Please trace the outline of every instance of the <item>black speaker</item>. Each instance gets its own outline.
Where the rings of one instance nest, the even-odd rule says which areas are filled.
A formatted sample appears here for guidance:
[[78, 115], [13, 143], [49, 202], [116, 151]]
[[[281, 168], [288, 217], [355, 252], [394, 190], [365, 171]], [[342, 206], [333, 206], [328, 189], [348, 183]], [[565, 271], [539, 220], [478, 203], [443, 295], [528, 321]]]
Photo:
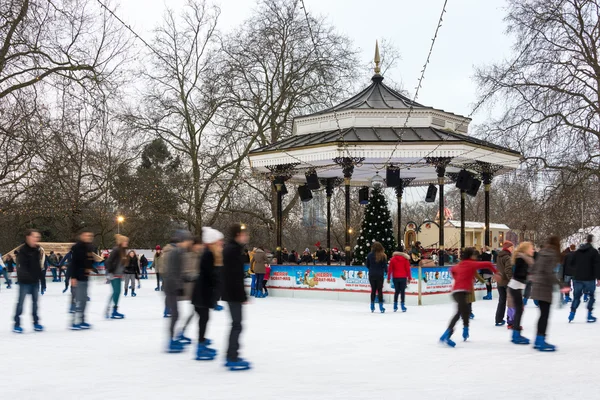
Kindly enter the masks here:
[[318, 177], [315, 171], [311, 173], [307, 173], [306, 175], [306, 179], [307, 185], [310, 190], [316, 190], [320, 189], [320, 185]]
[[458, 174], [456, 184], [456, 188], [466, 191], [470, 190], [472, 184], [472, 180], [475, 178], [469, 172], [465, 170], [461, 170]]
[[359, 204], [364, 205], [368, 204], [369, 202], [369, 189], [368, 187], [364, 187], [359, 190]]
[[479, 179], [473, 178], [471, 182], [471, 186], [470, 187], [466, 192], [469, 196], [476, 196], [480, 187], [482, 182]]
[[438, 189], [434, 184], [430, 184], [428, 188], [426, 196], [425, 201], [430, 203], [435, 202], [435, 201], [437, 194]]
[[300, 198], [302, 202], [307, 202], [313, 199], [312, 193], [308, 186], [309, 185], [303, 185], [298, 187], [298, 190]]
[[389, 167], [386, 171], [386, 181], [387, 187], [396, 187], [400, 185], [400, 170], [395, 168], [391, 169]]

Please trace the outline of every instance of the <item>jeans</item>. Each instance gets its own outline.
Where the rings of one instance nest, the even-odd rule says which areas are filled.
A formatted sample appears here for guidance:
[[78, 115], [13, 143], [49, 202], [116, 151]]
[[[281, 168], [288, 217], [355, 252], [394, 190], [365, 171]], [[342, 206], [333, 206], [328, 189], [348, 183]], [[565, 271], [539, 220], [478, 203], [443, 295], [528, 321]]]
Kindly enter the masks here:
[[504, 319], [506, 311], [507, 288], [504, 286], [498, 286], [497, 288], [499, 296], [498, 304], [495, 318], [495, 322], [497, 323], [501, 323]]
[[448, 329], [453, 332], [455, 326], [459, 319], [462, 318], [464, 327], [469, 327], [469, 323], [471, 311], [471, 304], [466, 301], [470, 293], [467, 292], [456, 292], [452, 294], [452, 296], [457, 304], [457, 313], [453, 317], [450, 322]]
[[198, 342], [200, 343], [205, 341], [205, 335], [207, 326], [209, 319], [209, 309], [206, 307], [195, 307], [195, 311], [199, 316], [199, 327]]
[[375, 302], [376, 295], [377, 296], [380, 304], [383, 304], [383, 284], [384, 278], [382, 277], [369, 277], [369, 279], [371, 287], [371, 303]]
[[14, 321], [16, 327], [20, 326], [20, 317], [23, 311], [23, 306], [26, 295], [30, 294], [32, 298], [32, 312], [34, 326], [39, 323], [39, 318], [37, 312], [38, 308], [37, 301], [38, 303], [39, 283], [31, 284], [25, 284], [21, 283], [19, 286], [19, 294]]
[[175, 328], [179, 317], [178, 310], [178, 298], [177, 294], [166, 294], [165, 304], [166, 308], [171, 314], [169, 331], [171, 340], [175, 339]]
[[256, 280], [255, 285], [256, 294], [257, 293], [262, 293], [263, 291], [263, 287], [262, 283], [264, 279], [264, 275], [266, 274], [259, 273], [255, 273]]
[[256, 288], [256, 274], [252, 274], [251, 277], [251, 294], [252, 296], [255, 292]]
[[524, 310], [524, 306], [522, 290], [516, 289], [508, 288], [508, 291], [514, 303], [514, 315], [512, 323], [514, 330], [521, 331], [521, 321]]
[[232, 320], [232, 326], [229, 339], [229, 343], [226, 357], [228, 361], [237, 361], [239, 352], [239, 338], [242, 331], [242, 303], [236, 302], [229, 302], [228, 304]]
[[147, 267], [148, 266], [143, 266], [145, 267], [142, 267], [141, 277], [142, 279], [146, 279], [148, 278]]
[[596, 285], [595, 281], [583, 281], [573, 280], [573, 288], [574, 292], [572, 305], [571, 307], [571, 311], [575, 312], [580, 304], [581, 300], [581, 297], [583, 293], [589, 294], [589, 301], [587, 307], [590, 312], [593, 311], [593, 306], [595, 302], [595, 295]]
[[80, 324], [85, 322], [85, 312], [87, 303], [88, 293], [88, 281], [78, 281], [75, 290], [75, 299], [76, 305], [74, 317], [73, 324]]
[[400, 295], [401, 299], [401, 303], [404, 304], [405, 302], [405, 293], [407, 285], [407, 278], [395, 278], [393, 279], [395, 291], [394, 298], [394, 303], [397, 304], [398, 302], [398, 296]]
[[9, 286], [13, 283], [12, 282], [9, 276], [9, 273], [7, 269], [5, 268], [3, 268], [1, 273], [4, 277], [6, 285]]
[[539, 301], [540, 317], [538, 321], [537, 332], [537, 336], [546, 336], [546, 332], [548, 323], [550, 308], [550, 303], [543, 301]]
[[53, 276], [53, 282], [56, 282], [58, 280], [57, 275], [58, 277], [57, 270], [56, 268], [51, 268], [52, 278]]

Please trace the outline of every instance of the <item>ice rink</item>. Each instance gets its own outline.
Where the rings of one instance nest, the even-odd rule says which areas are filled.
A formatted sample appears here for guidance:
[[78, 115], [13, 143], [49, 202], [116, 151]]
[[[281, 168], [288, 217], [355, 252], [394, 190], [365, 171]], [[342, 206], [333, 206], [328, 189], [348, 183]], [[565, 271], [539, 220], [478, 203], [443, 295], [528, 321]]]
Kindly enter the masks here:
[[[0, 292], [0, 319], [5, 327], [0, 330], [1, 399], [95, 399], [102, 400], [125, 399], [238, 399], [242, 400], [293, 399], [303, 400], [328, 399], [537, 399], [594, 398], [598, 388], [596, 371], [600, 370], [600, 324], [585, 323], [585, 310], [581, 309], [573, 324], [567, 324], [568, 309], [552, 307], [548, 342], [558, 346], [557, 353], [539, 353], [530, 347], [510, 344], [508, 329], [493, 326], [495, 301], [475, 302], [470, 341], [463, 343], [458, 331], [454, 336], [458, 344], [454, 350], [437, 343], [454, 309], [452, 304], [409, 308], [407, 313], [393, 313], [389, 304], [385, 315], [369, 312], [367, 294], [364, 303], [270, 298], [255, 300], [245, 308], [241, 354], [254, 364], [251, 371], [231, 372], [223, 368], [223, 356], [229, 324], [228, 310], [212, 313], [207, 336], [213, 339], [219, 352], [218, 360], [210, 362], [194, 361], [195, 343], [183, 354], [165, 354], [167, 319], [162, 318], [164, 296], [154, 291], [155, 280], [143, 281], [137, 297], [122, 297], [120, 311], [126, 315], [125, 320], [104, 320], [103, 313], [109, 294], [109, 287], [98, 280], [91, 285], [88, 319], [93, 326], [91, 331], [67, 331], [71, 316], [66, 312], [70, 295], [61, 293], [62, 283], [48, 283], [48, 292], [40, 300], [40, 316], [46, 332], [33, 333], [28, 299], [22, 323], [26, 333], [19, 335], [10, 332], [18, 287]], [[533, 339], [539, 310], [531, 303], [524, 312], [524, 336]], [[195, 320], [186, 334], [195, 339], [198, 325]], [[192, 310], [189, 304], [181, 302], [180, 308], [186, 316]]]

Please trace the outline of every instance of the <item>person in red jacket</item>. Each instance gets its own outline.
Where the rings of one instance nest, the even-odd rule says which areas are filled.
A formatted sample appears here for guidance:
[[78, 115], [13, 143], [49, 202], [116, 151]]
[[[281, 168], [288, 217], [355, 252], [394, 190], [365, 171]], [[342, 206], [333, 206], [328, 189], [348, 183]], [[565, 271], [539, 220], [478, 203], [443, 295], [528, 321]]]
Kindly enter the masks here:
[[401, 295], [401, 306], [402, 312], [406, 312], [407, 310], [405, 306], [405, 293], [408, 282], [412, 279], [410, 265], [409, 256], [404, 252], [404, 248], [400, 246], [397, 252], [394, 252], [388, 267], [388, 285], [393, 278], [395, 292], [394, 297], [394, 312], [398, 311], [398, 296]]
[[450, 269], [451, 274], [454, 280], [452, 295], [457, 304], [457, 313], [451, 320], [448, 328], [441, 337], [440, 341], [451, 347], [455, 347], [456, 343], [450, 339], [454, 331], [454, 326], [461, 317], [463, 321], [463, 338], [466, 342], [469, 336], [470, 305], [468, 301], [469, 294], [474, 290], [474, 281], [477, 271], [481, 269], [489, 269], [495, 273], [497, 270], [491, 262], [483, 262], [472, 260], [475, 250], [474, 248], [468, 248], [463, 252], [461, 262]]

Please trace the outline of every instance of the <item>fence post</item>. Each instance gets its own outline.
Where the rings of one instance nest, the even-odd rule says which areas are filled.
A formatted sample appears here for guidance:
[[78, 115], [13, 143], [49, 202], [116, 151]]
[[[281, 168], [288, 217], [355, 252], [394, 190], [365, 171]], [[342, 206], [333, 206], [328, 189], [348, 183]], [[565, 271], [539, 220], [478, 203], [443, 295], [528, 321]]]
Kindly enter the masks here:
[[422, 304], [422, 268], [420, 264], [419, 263], [418, 270], [418, 305], [421, 306]]

